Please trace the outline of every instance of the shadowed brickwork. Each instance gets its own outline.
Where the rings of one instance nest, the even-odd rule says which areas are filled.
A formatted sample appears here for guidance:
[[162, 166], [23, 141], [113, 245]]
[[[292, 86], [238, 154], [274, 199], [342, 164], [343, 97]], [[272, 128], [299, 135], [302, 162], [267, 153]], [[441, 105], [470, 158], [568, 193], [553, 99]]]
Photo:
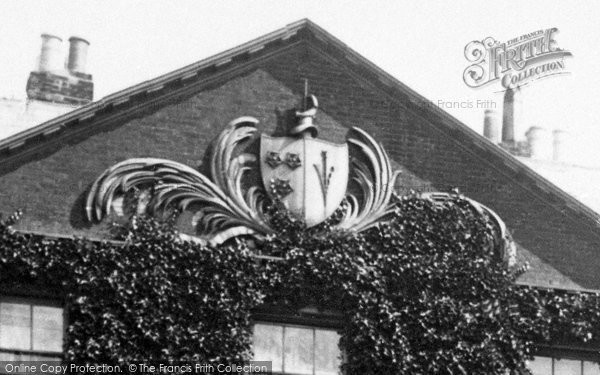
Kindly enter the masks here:
[[[229, 121], [240, 116], [253, 116], [260, 120], [262, 130], [270, 132], [275, 129], [282, 114], [300, 103], [305, 78], [309, 79], [310, 92], [318, 97], [321, 109], [317, 118], [322, 137], [341, 143], [349, 126], [360, 126], [381, 141], [403, 173], [398, 181], [399, 189], [445, 190], [454, 187], [498, 212], [512, 230], [518, 243], [535, 255], [527, 258], [541, 260], [585, 288], [600, 288], [599, 265], [600, 235], [595, 222], [566, 204], [559, 196], [543, 189], [528, 175], [506, 163], [504, 157], [488, 151], [456, 128], [455, 124], [407, 93], [390, 94], [390, 83], [370, 77], [368, 68], [343, 58], [324, 41], [303, 35], [289, 41], [290, 47], [269, 47], [254, 61], [249, 55], [221, 70], [229, 73], [204, 84], [180, 90], [181, 94], [168, 96], [169, 86], [154, 96], [141, 96], [127, 108], [144, 107], [142, 111], [120, 114], [118, 109], [108, 108], [95, 119], [76, 123], [51, 142], [39, 139], [44, 146], [31, 151], [17, 151], [0, 166], [0, 211], [8, 213], [17, 208], [26, 210], [22, 229], [49, 233], [106, 236], [106, 223], [91, 226], [83, 220], [83, 197], [89, 185], [103, 170], [124, 159], [136, 157], [156, 157], [174, 160], [196, 167], [201, 165], [210, 142]], [[530, 273], [528, 281], [536, 282], [536, 275]]]

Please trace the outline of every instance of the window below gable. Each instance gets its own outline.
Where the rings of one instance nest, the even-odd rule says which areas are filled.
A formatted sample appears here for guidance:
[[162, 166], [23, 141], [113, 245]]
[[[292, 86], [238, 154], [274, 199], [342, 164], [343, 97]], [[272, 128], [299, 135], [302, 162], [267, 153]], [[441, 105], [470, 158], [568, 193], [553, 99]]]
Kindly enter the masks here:
[[600, 375], [600, 368], [598, 363], [583, 360], [571, 359], [566, 359], [568, 358], [561, 359], [554, 357], [536, 356], [533, 361], [529, 362], [528, 367], [531, 371], [533, 375]]
[[33, 361], [37, 360], [54, 361], [60, 361], [62, 357], [64, 330], [64, 310], [56, 304], [44, 302], [34, 299], [0, 297], [0, 361]]
[[288, 324], [261, 322], [257, 322], [254, 326], [253, 344], [254, 360], [259, 361], [271, 361], [273, 374], [316, 375], [336, 375], [340, 373], [339, 369], [341, 362], [341, 352], [339, 348], [339, 342], [340, 336], [338, 332], [332, 329]]

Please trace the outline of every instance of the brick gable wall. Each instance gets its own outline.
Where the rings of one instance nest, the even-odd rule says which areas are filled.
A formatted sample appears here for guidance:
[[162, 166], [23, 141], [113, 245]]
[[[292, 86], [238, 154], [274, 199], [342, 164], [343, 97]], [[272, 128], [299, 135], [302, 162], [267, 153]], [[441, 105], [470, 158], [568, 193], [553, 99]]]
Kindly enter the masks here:
[[370, 77], [361, 75], [360, 70], [341, 60], [325, 46], [313, 47], [314, 43], [303, 43], [262, 61], [250, 70], [240, 71], [233, 76], [164, 107], [156, 106], [136, 115], [136, 119], [117, 121], [101, 126], [86, 124], [90, 131], [73, 138], [67, 138], [18, 162], [3, 166], [4, 174], [0, 179], [0, 211], [7, 214], [18, 208], [24, 209], [26, 214], [21, 229], [50, 233], [83, 235], [95, 237], [107, 235], [107, 224], [90, 225], [83, 220], [83, 198], [88, 187], [103, 170], [124, 159], [136, 157], [156, 157], [174, 160], [192, 166], [200, 166], [209, 143], [229, 121], [240, 116], [253, 116], [259, 119], [263, 130], [270, 132], [276, 128], [281, 112], [292, 108], [299, 103], [305, 78], [309, 79], [310, 91], [318, 97], [322, 109], [317, 118], [323, 138], [341, 142], [348, 127], [359, 126], [379, 139], [404, 172], [398, 182], [403, 191], [410, 188], [429, 189], [433, 186], [441, 190], [457, 187], [467, 195], [487, 205], [499, 213], [513, 230], [515, 239], [538, 257], [586, 288], [600, 288], [600, 257], [596, 256], [600, 238], [587, 218], [575, 217], [563, 202], [544, 192], [530, 181], [503, 165], [501, 159], [476, 146], [431, 111], [423, 110], [422, 103], [414, 103], [409, 96], [391, 95]]
[[[302, 90], [302, 83], [297, 77], [308, 77], [313, 92], [318, 96], [329, 114], [345, 126], [361, 126], [382, 142], [394, 160], [418, 177], [419, 181], [400, 177], [399, 184], [404, 186], [427, 181], [442, 191], [456, 187], [466, 195], [483, 203], [497, 212], [508, 224], [517, 242], [542, 260], [584, 287], [600, 288], [600, 238], [597, 224], [586, 217], [577, 216], [559, 199], [541, 189], [518, 172], [508, 169], [500, 159], [489, 154], [443, 122], [431, 111], [423, 110], [422, 103], [416, 103], [409, 98], [388, 96], [369, 81], [338, 60], [316, 49], [310, 48], [307, 57], [287, 55], [288, 62], [279, 60], [270, 64], [267, 70], [276, 78], [297, 91]], [[539, 279], [538, 275], [531, 275], [526, 281]], [[556, 280], [557, 287], [562, 284], [561, 280]], [[300, 59], [292, 70], [295, 59]]]

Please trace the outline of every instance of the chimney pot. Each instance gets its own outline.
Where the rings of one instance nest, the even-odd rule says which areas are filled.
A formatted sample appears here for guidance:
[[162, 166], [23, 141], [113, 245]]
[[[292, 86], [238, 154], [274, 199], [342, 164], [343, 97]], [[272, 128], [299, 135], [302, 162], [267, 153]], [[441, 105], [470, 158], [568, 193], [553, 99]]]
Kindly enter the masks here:
[[88, 41], [80, 37], [72, 36], [69, 40], [70, 44], [68, 62], [68, 69], [73, 72], [82, 73], [86, 74], [86, 69], [87, 51], [90, 44]]
[[506, 90], [504, 97], [503, 110], [502, 140], [505, 143], [514, 144], [515, 138], [514, 136], [515, 132], [515, 126], [520, 125], [522, 108], [521, 99], [521, 92], [519, 86], [514, 89], [510, 88]]
[[500, 143], [501, 139], [500, 134], [500, 121], [498, 112], [494, 110], [488, 109], [484, 111], [484, 128], [483, 132], [485, 137], [492, 142], [496, 144]]
[[537, 126], [533, 126], [527, 131], [526, 135], [528, 143], [530, 150], [530, 157], [533, 159], [549, 159], [551, 152], [551, 146], [548, 131], [541, 127]]
[[53, 35], [45, 33], [41, 35], [42, 43], [40, 59], [38, 69], [41, 72], [58, 71], [64, 69], [63, 64], [63, 55], [61, 49], [62, 43], [62, 39]]
[[567, 132], [561, 129], [555, 129], [553, 132], [553, 161], [558, 162], [564, 161], [564, 152], [563, 148], [568, 136]]

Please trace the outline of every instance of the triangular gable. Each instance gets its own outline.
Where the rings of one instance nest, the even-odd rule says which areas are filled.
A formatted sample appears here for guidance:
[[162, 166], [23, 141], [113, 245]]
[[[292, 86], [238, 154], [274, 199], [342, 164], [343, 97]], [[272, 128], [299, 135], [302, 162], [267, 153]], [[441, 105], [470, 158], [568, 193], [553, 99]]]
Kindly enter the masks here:
[[326, 138], [340, 141], [348, 127], [359, 125], [381, 141], [392, 157], [406, 172], [399, 180], [402, 189], [446, 189], [458, 186], [462, 192], [495, 210], [504, 218], [519, 243], [545, 262], [584, 287], [600, 288], [600, 277], [596, 272], [600, 263], [596, 249], [600, 248], [600, 233], [596, 214], [445, 112], [427, 104], [425, 99], [381, 70], [311, 22], [303, 20], [244, 45], [176, 71], [117, 93], [0, 142], [0, 210], [6, 212], [26, 205], [26, 220], [23, 225], [25, 230], [63, 234], [93, 234], [95, 229], [83, 223], [82, 202], [87, 187], [101, 171], [124, 158], [149, 156], [173, 159], [195, 167], [202, 162], [205, 150], [220, 128], [237, 116], [250, 115], [258, 118], [266, 129], [277, 127], [279, 112], [293, 107], [299, 102], [305, 77], [322, 104], [323, 116], [316, 118], [324, 125]]

